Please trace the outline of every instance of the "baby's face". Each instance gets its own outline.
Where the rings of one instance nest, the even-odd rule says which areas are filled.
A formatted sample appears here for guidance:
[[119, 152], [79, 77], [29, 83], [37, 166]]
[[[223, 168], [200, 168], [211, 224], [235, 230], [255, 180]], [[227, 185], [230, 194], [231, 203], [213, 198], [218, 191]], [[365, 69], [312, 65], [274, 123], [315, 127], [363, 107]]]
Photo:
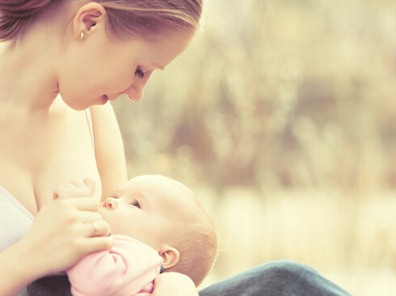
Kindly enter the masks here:
[[188, 199], [186, 195], [193, 193], [187, 187], [180, 183], [166, 177], [155, 175], [145, 175], [136, 177], [128, 181], [126, 185], [102, 203], [100, 211], [105, 220], [109, 223], [113, 234], [121, 234], [128, 235], [145, 243], [158, 250], [162, 244], [171, 243], [167, 241], [175, 235], [173, 225], [181, 208], [185, 206]]

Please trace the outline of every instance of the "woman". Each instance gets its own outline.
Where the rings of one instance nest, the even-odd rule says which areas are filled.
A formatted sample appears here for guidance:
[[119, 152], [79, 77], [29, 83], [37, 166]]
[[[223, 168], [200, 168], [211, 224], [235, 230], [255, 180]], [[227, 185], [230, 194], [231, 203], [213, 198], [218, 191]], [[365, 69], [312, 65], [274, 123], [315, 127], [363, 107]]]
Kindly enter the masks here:
[[[111, 248], [110, 228], [97, 211], [98, 203], [127, 180], [123, 147], [119, 129], [109, 102], [126, 93], [132, 100], [139, 100], [143, 94], [144, 87], [154, 70], [164, 68], [188, 46], [198, 25], [201, 14], [201, 0], [99, 0], [92, 2], [85, 0], [0, 0], [0, 52], [0, 185], [0, 279], [0, 295], [16, 295], [35, 279], [63, 271], [89, 252]], [[285, 287], [297, 295], [342, 295], [340, 290], [312, 271], [299, 265], [281, 262], [257, 268], [203, 291], [201, 295], [242, 295], [244, 290], [251, 295], [263, 295], [263, 291], [270, 291], [271, 295], [283, 295]], [[53, 200], [52, 190], [60, 184], [85, 177], [93, 178], [100, 186], [94, 199]], [[191, 280], [181, 275], [169, 273], [157, 278], [154, 295], [198, 295]]]

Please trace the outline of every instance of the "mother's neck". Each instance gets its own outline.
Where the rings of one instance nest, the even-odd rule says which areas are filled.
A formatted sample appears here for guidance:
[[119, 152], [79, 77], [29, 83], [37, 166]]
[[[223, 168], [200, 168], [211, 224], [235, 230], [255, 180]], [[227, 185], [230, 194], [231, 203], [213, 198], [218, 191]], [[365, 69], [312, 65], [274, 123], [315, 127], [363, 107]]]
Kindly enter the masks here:
[[57, 66], [62, 50], [62, 39], [60, 31], [64, 29], [64, 25], [59, 21], [54, 21], [53, 17], [51, 20], [46, 20], [40, 21], [31, 26], [26, 34], [15, 40], [0, 43], [0, 104], [11, 106], [13, 105], [27, 112], [48, 111], [51, 105], [58, 94], [57, 71]]

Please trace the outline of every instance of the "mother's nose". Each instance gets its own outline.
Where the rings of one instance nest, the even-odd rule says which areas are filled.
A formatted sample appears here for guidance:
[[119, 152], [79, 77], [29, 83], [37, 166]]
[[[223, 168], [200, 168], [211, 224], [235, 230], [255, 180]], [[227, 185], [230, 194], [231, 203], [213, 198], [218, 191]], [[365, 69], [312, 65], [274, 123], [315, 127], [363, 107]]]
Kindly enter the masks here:
[[141, 77], [135, 76], [133, 82], [129, 88], [125, 91], [125, 93], [131, 100], [135, 101], [139, 101], [143, 96], [145, 87], [152, 73], [152, 71], [146, 71], [143, 77]]
[[109, 197], [110, 198], [106, 198], [103, 203], [103, 207], [109, 209], [111, 209], [112, 210], [117, 208], [117, 200], [115, 198]]

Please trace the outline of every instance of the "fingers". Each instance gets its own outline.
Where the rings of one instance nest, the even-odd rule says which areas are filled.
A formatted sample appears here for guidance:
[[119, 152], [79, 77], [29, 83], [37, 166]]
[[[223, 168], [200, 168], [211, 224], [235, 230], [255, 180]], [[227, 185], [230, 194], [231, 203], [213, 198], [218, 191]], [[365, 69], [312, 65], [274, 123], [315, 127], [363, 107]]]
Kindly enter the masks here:
[[98, 210], [99, 202], [92, 198], [86, 198], [85, 197], [72, 199], [58, 200], [43, 207], [40, 212], [44, 211], [51, 212], [52, 214], [57, 216], [57, 220], [59, 223], [63, 223], [63, 232], [69, 231], [70, 235], [85, 238], [107, 236], [111, 233], [111, 228], [107, 221], [105, 221]]
[[72, 185], [77, 188], [83, 188], [87, 189], [92, 192], [94, 191], [96, 186], [96, 182], [92, 179], [88, 178], [83, 178], [85, 179], [77, 179], [73, 180], [68, 184]]
[[88, 198], [80, 197], [82, 198], [78, 198], [62, 200], [60, 201], [66, 206], [70, 206], [82, 211], [92, 211], [97, 212], [99, 207], [99, 202], [93, 198]]
[[92, 198], [77, 198], [64, 200], [59, 201], [63, 207], [67, 207], [74, 208], [73, 212], [75, 213], [73, 219], [75, 221], [84, 224], [84, 236], [88, 237], [97, 236], [106, 236], [110, 234], [111, 230], [110, 226], [107, 221], [105, 221], [100, 213], [98, 212], [99, 202], [98, 202]]
[[108, 224], [103, 220], [97, 220], [92, 222], [85, 224], [86, 237], [78, 240], [78, 244], [76, 246], [78, 250], [84, 254], [102, 250], [109, 249], [113, 246], [114, 242], [113, 238], [110, 234], [110, 229]]
[[53, 195], [55, 200], [56, 199], [63, 199], [81, 197], [92, 197], [94, 194], [96, 186], [96, 182], [90, 178], [86, 178], [82, 180], [81, 179], [77, 179], [65, 184], [58, 186]]
[[97, 237], [91, 237], [82, 241], [81, 242], [81, 246], [80, 244], [79, 249], [85, 253], [88, 253], [100, 250], [109, 249], [113, 246], [114, 242], [114, 240], [112, 236], [99, 236]]
[[[81, 237], [106, 236], [111, 233], [110, 225], [104, 219], [98, 210], [99, 206], [99, 202], [92, 198], [76, 198], [74, 199], [57, 200], [41, 208], [40, 212], [51, 212], [52, 214], [57, 216], [57, 221], [65, 224], [63, 228], [65, 232], [67, 227], [72, 230], [79, 229], [78, 232]], [[69, 227], [74, 224], [76, 226]]]
[[78, 210], [78, 211], [76, 214], [77, 217], [76, 218], [77, 220], [83, 223], [90, 223], [94, 221], [101, 220], [103, 219], [101, 214], [99, 212], [91, 211], [82, 211]]
[[95, 200], [91, 198], [78, 198], [74, 199], [64, 200], [65, 203], [69, 204], [69, 206], [74, 206], [78, 210], [76, 219], [84, 224], [85, 231], [84, 232], [85, 236], [89, 237], [98, 236], [106, 236], [110, 234], [111, 230], [110, 226], [107, 221], [104, 220], [102, 216], [98, 211], [99, 203]]
[[108, 249], [113, 245], [113, 238], [108, 236], [110, 233], [110, 227], [98, 211], [98, 207], [99, 203], [92, 198], [81, 197], [74, 199], [57, 200], [46, 204], [41, 207], [32, 225], [22, 241], [25, 246], [37, 257], [40, 262], [46, 262], [44, 268], [46, 273], [52, 273], [67, 269], [85, 255], [92, 252]]
[[87, 188], [88, 190], [89, 188], [90, 192], [92, 196], [96, 189], [96, 182], [93, 180], [89, 178], [85, 178], [84, 180], [83, 178], [83, 181]]
[[86, 233], [87, 231], [87, 236], [91, 237], [106, 236], [110, 235], [111, 231], [109, 224], [104, 220], [96, 220], [91, 222], [85, 223], [86, 229], [87, 227]]

